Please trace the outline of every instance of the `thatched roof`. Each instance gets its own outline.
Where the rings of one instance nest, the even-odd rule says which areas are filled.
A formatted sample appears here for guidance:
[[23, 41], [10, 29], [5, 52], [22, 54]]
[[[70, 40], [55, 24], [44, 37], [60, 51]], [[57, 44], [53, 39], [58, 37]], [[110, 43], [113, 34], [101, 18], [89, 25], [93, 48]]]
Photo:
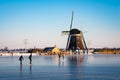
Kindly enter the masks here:
[[70, 32], [70, 34], [80, 34], [81, 31], [77, 29], [72, 29]]
[[56, 53], [59, 54], [61, 52], [59, 48], [55, 47], [52, 49], [52, 53]]

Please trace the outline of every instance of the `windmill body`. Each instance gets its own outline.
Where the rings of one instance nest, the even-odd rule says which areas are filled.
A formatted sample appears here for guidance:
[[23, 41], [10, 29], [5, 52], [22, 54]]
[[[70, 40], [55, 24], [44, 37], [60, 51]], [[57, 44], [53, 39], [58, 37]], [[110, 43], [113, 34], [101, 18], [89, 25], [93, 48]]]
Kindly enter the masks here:
[[72, 51], [79, 50], [86, 50], [87, 48], [83, 35], [82, 31], [81, 31], [77, 29], [71, 29], [70, 34], [69, 40], [66, 48], [68, 50], [74, 50]]
[[[73, 17], [73, 13], [72, 11], [72, 16], [71, 20], [70, 29], [69, 31], [62, 31], [62, 35], [68, 35], [67, 45], [66, 46], [66, 50], [70, 50], [74, 51], [79, 50], [83, 50], [83, 51], [88, 50], [87, 47], [84, 37], [82, 31], [81, 31], [78, 29], [72, 29]], [[88, 52], [89, 51], [87, 51], [87, 52]]]

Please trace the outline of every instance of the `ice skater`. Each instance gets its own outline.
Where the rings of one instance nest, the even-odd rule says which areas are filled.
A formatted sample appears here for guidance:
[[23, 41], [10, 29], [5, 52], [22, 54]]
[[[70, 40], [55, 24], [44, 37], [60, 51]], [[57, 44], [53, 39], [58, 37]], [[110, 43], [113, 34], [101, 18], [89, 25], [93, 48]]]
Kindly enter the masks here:
[[30, 64], [31, 66], [32, 64], [32, 52], [29, 56]]
[[22, 60], [24, 60], [23, 56], [22, 55], [19, 57], [20, 65], [22, 65]]
[[62, 53], [63, 61], [64, 59], [64, 53]]
[[60, 62], [61, 55], [59, 52], [58, 55], [59, 60]]

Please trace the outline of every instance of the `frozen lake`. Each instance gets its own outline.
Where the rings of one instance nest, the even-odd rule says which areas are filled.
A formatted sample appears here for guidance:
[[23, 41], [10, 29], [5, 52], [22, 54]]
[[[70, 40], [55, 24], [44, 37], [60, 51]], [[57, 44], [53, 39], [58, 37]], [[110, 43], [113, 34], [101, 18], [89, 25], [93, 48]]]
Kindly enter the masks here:
[[0, 80], [120, 80], [120, 55], [118, 54], [94, 54], [90, 55], [80, 55], [74, 56], [76, 55], [70, 56], [65, 56], [65, 58], [64, 60], [61, 58], [60, 62], [57, 55], [49, 56], [33, 56], [32, 61], [32, 66], [29, 65], [29, 61], [28, 56], [24, 56], [24, 59], [23, 64], [21, 67], [19, 60], [18, 61], [19, 56], [12, 56], [14, 57], [8, 56], [0, 56]]

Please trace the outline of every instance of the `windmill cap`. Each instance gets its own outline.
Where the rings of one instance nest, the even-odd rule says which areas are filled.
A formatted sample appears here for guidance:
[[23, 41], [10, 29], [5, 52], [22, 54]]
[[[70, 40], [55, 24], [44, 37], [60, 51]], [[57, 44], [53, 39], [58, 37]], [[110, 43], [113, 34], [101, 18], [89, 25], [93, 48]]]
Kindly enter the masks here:
[[80, 30], [76, 29], [71, 29], [70, 32], [70, 34], [80, 34], [82, 32]]

